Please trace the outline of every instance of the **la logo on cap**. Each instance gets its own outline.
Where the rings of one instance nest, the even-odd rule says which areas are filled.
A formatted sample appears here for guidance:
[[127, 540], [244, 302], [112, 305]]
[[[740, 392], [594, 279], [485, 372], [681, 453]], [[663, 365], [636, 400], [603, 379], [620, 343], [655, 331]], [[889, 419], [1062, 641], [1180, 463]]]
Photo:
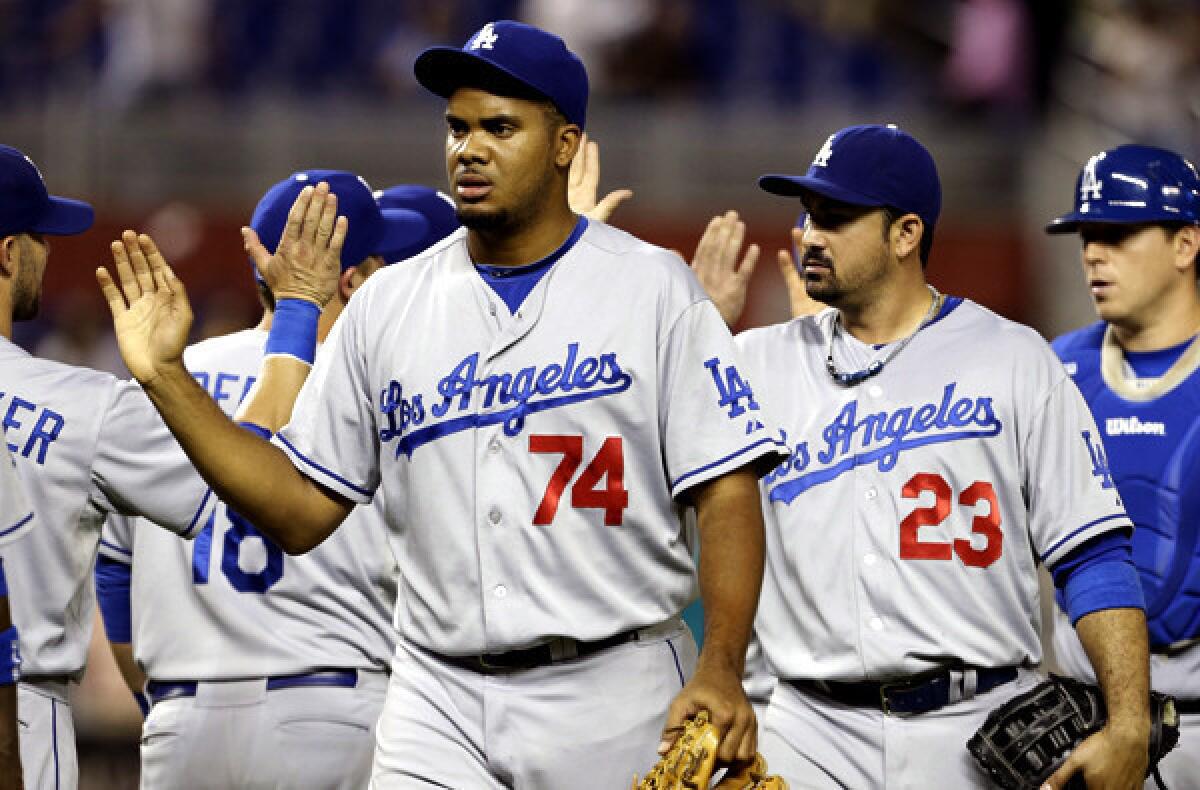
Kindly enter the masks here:
[[494, 23], [489, 22], [480, 30], [472, 40], [470, 44], [470, 49], [493, 49], [493, 46], [498, 39], [498, 35], [494, 29]]
[[828, 166], [829, 160], [833, 153], [832, 146], [836, 133], [830, 135], [816, 155], [811, 166], [818, 167], [824, 167]]
[[1101, 200], [1102, 181], [1097, 177], [1096, 170], [1098, 164], [1105, 156], [1107, 152], [1102, 152], [1091, 157], [1086, 165], [1081, 178], [1080, 187], [1080, 201], [1095, 200]]

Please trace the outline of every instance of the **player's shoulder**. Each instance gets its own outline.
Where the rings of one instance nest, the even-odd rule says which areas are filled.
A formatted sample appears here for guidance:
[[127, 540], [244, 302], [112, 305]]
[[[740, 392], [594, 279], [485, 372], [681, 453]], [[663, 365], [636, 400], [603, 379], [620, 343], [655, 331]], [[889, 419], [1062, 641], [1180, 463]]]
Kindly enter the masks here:
[[120, 379], [112, 373], [61, 362], [33, 355], [5, 338], [0, 337], [0, 366], [7, 375], [0, 380], [14, 375], [23, 385], [44, 394], [66, 397], [83, 402], [80, 398], [80, 393], [112, 390], [120, 383]]
[[995, 352], [1000, 354], [1030, 352], [1045, 356], [1052, 353], [1044, 337], [1032, 327], [1001, 315], [986, 307], [969, 299], [950, 297], [957, 302], [934, 323], [943, 324], [948, 331], [974, 334], [978, 337], [987, 336], [989, 353]]
[[788, 321], [744, 330], [735, 336], [735, 342], [742, 353], [766, 357], [778, 357], [780, 353], [794, 356], [798, 348], [810, 346], [818, 347], [824, 343], [836, 310], [832, 308], [825, 308], [817, 313], [794, 318]]
[[362, 305], [368, 302], [388, 298], [410, 298], [415, 294], [414, 287], [445, 269], [453, 258], [465, 255], [466, 229], [461, 227], [448, 236], [409, 258], [382, 268], [370, 276], [352, 295], [347, 308], [363, 309]]
[[1051, 344], [1057, 355], [1062, 359], [1100, 352], [1107, 327], [1106, 322], [1098, 321], [1090, 325], [1063, 334], [1054, 339]]
[[644, 268], [648, 273], [661, 270], [671, 274], [676, 274], [689, 268], [678, 254], [642, 239], [628, 232], [596, 220], [588, 220], [588, 226], [578, 242], [582, 250], [593, 256], [612, 259], [611, 264], [625, 263]]

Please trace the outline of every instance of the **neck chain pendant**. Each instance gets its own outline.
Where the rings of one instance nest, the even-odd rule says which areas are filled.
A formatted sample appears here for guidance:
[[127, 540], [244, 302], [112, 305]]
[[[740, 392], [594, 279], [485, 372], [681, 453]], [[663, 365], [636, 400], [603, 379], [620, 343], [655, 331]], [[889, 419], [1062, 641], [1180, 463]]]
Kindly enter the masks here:
[[840, 327], [840, 312], [835, 313], [827, 351], [826, 368], [834, 382], [844, 387], [854, 386], [880, 373], [886, 364], [891, 361], [936, 314], [941, 302], [941, 294], [931, 284], [926, 284], [932, 296], [932, 303], [927, 313], [915, 329], [895, 345], [884, 357], [873, 360], [866, 368], [852, 372], [840, 372], [833, 361], [833, 346]]

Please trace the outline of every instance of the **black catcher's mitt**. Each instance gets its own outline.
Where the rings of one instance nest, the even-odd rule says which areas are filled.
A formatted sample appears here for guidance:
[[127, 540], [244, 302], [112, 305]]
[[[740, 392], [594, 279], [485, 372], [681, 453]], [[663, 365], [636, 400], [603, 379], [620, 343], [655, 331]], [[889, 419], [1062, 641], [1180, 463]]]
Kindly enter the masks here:
[[[1105, 705], [1099, 688], [1073, 679], [1052, 675], [1048, 679], [1029, 691], [1015, 697], [989, 714], [984, 724], [967, 743], [967, 748], [996, 785], [1007, 790], [1036, 790], [1064, 761], [1080, 742], [1103, 727], [1106, 721]], [[1157, 773], [1157, 763], [1177, 744], [1179, 720], [1172, 697], [1152, 691], [1148, 775], [1153, 774], [1161, 789], [1164, 785]], [[1082, 776], [1076, 775], [1067, 786], [1073, 790], [1085, 788]]]

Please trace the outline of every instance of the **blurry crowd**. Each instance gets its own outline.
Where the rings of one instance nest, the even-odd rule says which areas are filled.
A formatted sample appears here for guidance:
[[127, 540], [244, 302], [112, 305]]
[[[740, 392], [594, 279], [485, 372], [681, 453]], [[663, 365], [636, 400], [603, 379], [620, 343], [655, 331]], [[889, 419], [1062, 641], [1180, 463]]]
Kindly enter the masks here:
[[752, 98], [782, 111], [835, 96], [864, 104], [898, 93], [961, 106], [1037, 115], [1055, 98], [1083, 107], [1102, 100], [1116, 122], [1133, 125], [1197, 111], [1200, 5], [1196, 0], [591, 0], [0, 0], [0, 94], [9, 102], [36, 103], [57, 92], [85, 93], [104, 110], [123, 112], [150, 103], [198, 95], [229, 101], [260, 93], [349, 94], [371, 99], [415, 92], [410, 66], [415, 54], [430, 43], [459, 42], [490, 18], [519, 18], [563, 34], [588, 62], [598, 93], [615, 96], [712, 101]]

